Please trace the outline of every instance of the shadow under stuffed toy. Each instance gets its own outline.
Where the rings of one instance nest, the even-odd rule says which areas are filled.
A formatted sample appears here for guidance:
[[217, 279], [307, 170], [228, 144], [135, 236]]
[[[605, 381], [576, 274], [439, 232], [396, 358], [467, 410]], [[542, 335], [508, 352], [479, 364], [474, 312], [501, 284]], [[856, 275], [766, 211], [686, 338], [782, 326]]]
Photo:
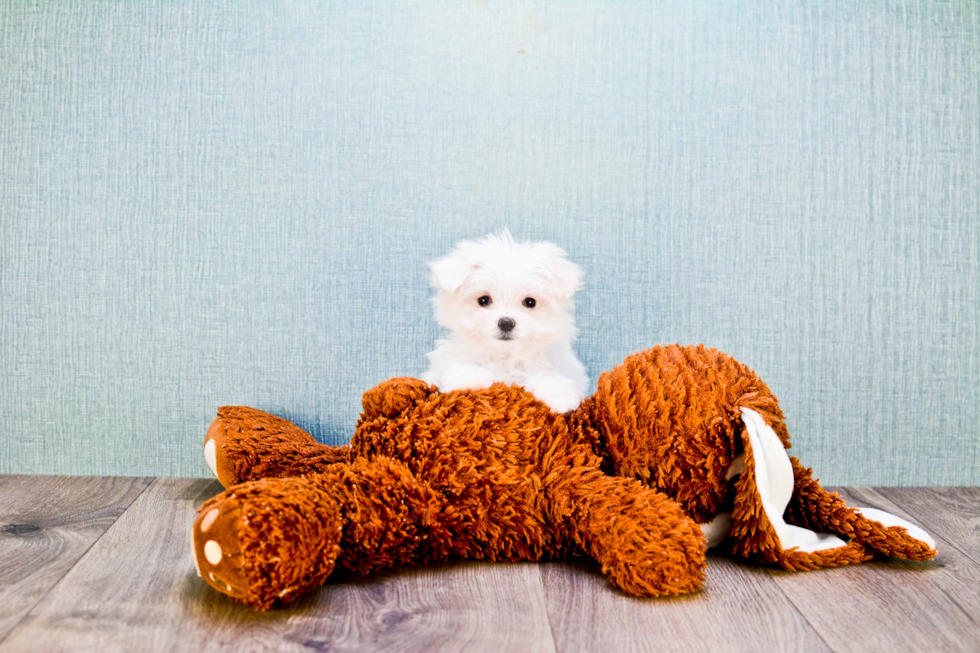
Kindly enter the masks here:
[[934, 540], [918, 527], [880, 510], [848, 508], [839, 495], [825, 491], [797, 459], [788, 457], [789, 438], [777, 400], [758, 376], [728, 355], [708, 348], [657, 346], [631, 356], [599, 379], [597, 391], [573, 411], [557, 415], [521, 387], [497, 384], [483, 390], [442, 393], [418, 379], [396, 377], [377, 386], [363, 395], [363, 412], [349, 446], [323, 446], [294, 424], [260, 411], [242, 407], [223, 407], [206, 435], [205, 456], [212, 471], [227, 490], [204, 503], [193, 526], [193, 550], [199, 573], [213, 588], [260, 610], [291, 601], [323, 583], [337, 566], [359, 573], [433, 561], [472, 559], [495, 561], [543, 560], [578, 551], [596, 559], [612, 584], [632, 595], [649, 597], [687, 593], [699, 588], [705, 577], [705, 549], [727, 539], [735, 555], [795, 571], [862, 563], [876, 553], [922, 561], [936, 555]]

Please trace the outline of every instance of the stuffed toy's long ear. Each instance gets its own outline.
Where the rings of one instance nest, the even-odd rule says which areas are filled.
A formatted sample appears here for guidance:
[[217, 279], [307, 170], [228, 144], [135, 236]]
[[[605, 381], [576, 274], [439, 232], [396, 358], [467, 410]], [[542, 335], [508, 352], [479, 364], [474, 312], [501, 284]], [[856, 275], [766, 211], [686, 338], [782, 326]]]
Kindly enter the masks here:
[[832, 534], [821, 533], [785, 522], [783, 515], [792, 495], [794, 487], [793, 469], [782, 442], [760, 414], [750, 409], [741, 408], [743, 424], [744, 469], [736, 485], [736, 496], [732, 519], [733, 550], [739, 554], [766, 562], [776, 563], [789, 570], [804, 570], [858, 563], [871, 558], [862, 544], [854, 542], [848, 543]]
[[794, 473], [795, 485], [792, 498], [785, 514], [786, 521], [807, 528], [832, 530], [842, 536], [850, 538], [885, 555], [920, 561], [931, 559], [937, 553], [935, 540], [922, 529], [894, 515], [877, 509], [848, 507], [840, 495], [826, 491], [812, 477], [812, 470], [805, 468], [797, 458], [790, 458]]
[[[788, 570], [808, 570], [854, 564], [871, 558], [871, 549], [890, 555], [919, 560], [935, 556], [935, 542], [923, 530], [900, 518], [880, 510], [848, 508], [838, 495], [825, 492], [810, 476], [810, 471], [789, 458], [781, 441], [759, 413], [742, 407], [744, 467], [736, 484], [736, 496], [730, 533], [735, 553], [763, 561], [776, 563]], [[836, 534], [821, 532], [812, 529], [826, 530]]]

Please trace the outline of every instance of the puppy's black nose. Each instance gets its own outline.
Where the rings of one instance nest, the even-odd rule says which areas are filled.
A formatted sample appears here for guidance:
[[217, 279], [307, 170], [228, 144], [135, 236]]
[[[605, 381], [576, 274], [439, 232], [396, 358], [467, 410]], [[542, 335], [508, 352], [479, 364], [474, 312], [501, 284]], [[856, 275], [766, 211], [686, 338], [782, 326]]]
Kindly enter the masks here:
[[511, 318], [507, 317], [503, 317], [498, 320], [498, 327], [504, 332], [510, 332], [516, 326], [516, 322]]

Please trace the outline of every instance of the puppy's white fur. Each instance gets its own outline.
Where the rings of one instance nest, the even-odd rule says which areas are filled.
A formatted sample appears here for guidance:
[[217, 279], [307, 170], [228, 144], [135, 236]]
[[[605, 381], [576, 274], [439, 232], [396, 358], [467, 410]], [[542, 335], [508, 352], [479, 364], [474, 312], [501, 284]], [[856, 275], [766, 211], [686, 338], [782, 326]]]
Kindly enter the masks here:
[[[574, 322], [572, 297], [579, 287], [584, 271], [568, 259], [564, 251], [554, 244], [541, 242], [516, 242], [505, 229], [501, 234], [459, 243], [451, 253], [429, 264], [436, 293], [433, 300], [437, 322], [452, 332], [448, 338], [437, 341], [435, 350], [427, 354], [431, 367], [421, 378], [443, 391], [485, 388], [496, 382], [521, 385], [556, 412], [564, 412], [576, 408], [585, 396], [588, 381], [584, 367], [574, 354], [571, 345], [577, 333]], [[501, 328], [501, 319], [513, 321], [512, 329]]]

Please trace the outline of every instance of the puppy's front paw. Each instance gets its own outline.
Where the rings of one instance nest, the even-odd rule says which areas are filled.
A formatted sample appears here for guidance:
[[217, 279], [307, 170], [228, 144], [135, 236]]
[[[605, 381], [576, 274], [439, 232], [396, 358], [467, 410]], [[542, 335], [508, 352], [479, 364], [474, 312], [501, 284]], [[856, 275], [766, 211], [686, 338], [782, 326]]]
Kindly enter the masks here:
[[575, 383], [569, 378], [553, 374], [531, 376], [523, 386], [538, 399], [549, 406], [554, 412], [563, 413], [572, 410], [578, 407], [583, 398]]
[[474, 390], [487, 388], [495, 382], [492, 372], [488, 368], [470, 364], [451, 365], [442, 371], [441, 381], [438, 385], [440, 392], [447, 392], [455, 390]]

